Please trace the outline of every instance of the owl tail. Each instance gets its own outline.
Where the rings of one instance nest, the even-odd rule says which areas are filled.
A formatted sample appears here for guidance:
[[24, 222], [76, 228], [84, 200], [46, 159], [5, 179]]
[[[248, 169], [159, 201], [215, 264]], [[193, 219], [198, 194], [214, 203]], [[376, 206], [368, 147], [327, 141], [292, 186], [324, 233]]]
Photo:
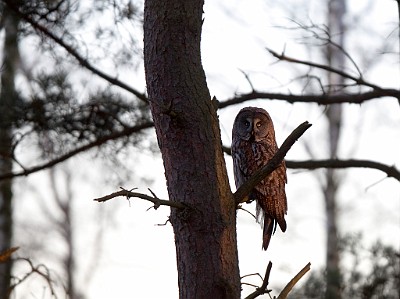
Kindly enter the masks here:
[[274, 223], [275, 221], [267, 215], [264, 215], [264, 219], [263, 236], [263, 246], [262, 244], [263, 250], [267, 250], [268, 246], [269, 246], [270, 240], [273, 233], [274, 227]]

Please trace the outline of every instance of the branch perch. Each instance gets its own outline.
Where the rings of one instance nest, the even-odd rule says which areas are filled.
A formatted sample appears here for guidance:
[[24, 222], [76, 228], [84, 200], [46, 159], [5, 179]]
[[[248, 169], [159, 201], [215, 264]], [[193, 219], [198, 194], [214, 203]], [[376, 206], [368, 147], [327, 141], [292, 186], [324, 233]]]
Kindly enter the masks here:
[[159, 199], [158, 197], [154, 196], [154, 197], [141, 193], [133, 192], [122, 188], [122, 190], [113, 193], [102, 197], [96, 198], [93, 200], [99, 202], [104, 202], [109, 200], [113, 198], [122, 196], [128, 198], [135, 197], [143, 199], [149, 201], [153, 203], [156, 210], [159, 206], [165, 205], [163, 206], [168, 206], [179, 209], [183, 209], [187, 208], [187, 206], [181, 203], [168, 200]]
[[297, 282], [311, 269], [311, 263], [309, 263], [289, 282], [281, 292], [278, 297], [277, 299], [286, 299], [289, 293]]
[[285, 140], [280, 148], [276, 153], [272, 159], [264, 166], [260, 169], [253, 175], [241, 186], [237, 190], [234, 194], [234, 199], [237, 204], [241, 203], [256, 185], [260, 183], [264, 178], [275, 170], [283, 160], [287, 153], [293, 145], [304, 133], [307, 129], [311, 127], [310, 123], [306, 121], [298, 126]]

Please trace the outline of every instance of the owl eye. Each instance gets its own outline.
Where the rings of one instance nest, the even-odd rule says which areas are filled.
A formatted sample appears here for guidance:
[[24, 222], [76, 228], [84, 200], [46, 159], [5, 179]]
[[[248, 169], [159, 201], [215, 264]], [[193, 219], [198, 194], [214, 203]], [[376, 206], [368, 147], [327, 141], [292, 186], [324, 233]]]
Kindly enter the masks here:
[[246, 120], [245, 122], [244, 120], [244, 124], [247, 129], [250, 125], [250, 122]]
[[261, 122], [257, 122], [256, 125], [257, 128], [259, 128], [263, 125], [262, 124]]

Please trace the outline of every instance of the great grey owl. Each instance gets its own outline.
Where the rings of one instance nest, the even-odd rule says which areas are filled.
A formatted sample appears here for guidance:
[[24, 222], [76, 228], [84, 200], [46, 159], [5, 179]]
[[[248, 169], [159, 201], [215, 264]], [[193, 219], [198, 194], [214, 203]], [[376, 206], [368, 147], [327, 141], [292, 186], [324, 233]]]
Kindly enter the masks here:
[[[247, 107], [240, 110], [235, 119], [232, 132], [232, 153], [235, 182], [237, 189], [256, 171], [266, 164], [274, 155], [278, 151], [273, 123], [268, 112], [261, 108], [251, 107]], [[283, 162], [268, 176], [252, 190], [248, 197], [248, 201], [256, 200], [256, 215], [257, 221], [262, 225], [263, 221], [263, 240], [262, 249], [267, 250], [272, 235], [275, 231], [278, 224], [282, 231], [286, 232], [286, 222], [284, 217], [287, 212], [287, 201], [285, 191], [285, 185], [287, 181], [285, 161], [281, 161]]]

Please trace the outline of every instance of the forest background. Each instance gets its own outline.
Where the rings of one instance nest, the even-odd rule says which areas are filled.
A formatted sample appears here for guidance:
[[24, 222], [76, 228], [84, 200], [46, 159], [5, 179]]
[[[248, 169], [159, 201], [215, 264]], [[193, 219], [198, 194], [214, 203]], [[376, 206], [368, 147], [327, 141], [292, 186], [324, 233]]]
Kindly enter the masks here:
[[[114, 199], [101, 205], [92, 200], [118, 190], [120, 186], [149, 194], [148, 187], [160, 198], [168, 198], [162, 162], [147, 105], [143, 60], [142, 3], [134, 1], [89, 1], [82, 3], [71, 1], [25, 2], [25, 18], [12, 18], [12, 1], [2, 1], [2, 43], [1, 170], [0, 175], [3, 191], [12, 186], [12, 213], [7, 215], [2, 204], [2, 227], [12, 227], [12, 243], [6, 247], [7, 233], [2, 232], [2, 249], [18, 245], [11, 283], [16, 284], [15, 298], [51, 298], [52, 292], [61, 296], [67, 291], [75, 298], [127, 298], [133, 295], [140, 298], [176, 298], [178, 293], [173, 230], [168, 222], [169, 208], [152, 209], [151, 203], [135, 198], [128, 200]], [[238, 245], [241, 275], [264, 272], [268, 261], [275, 263], [270, 281], [272, 289], [279, 289], [310, 261], [315, 274], [327, 264], [329, 211], [326, 207], [329, 177], [334, 178], [334, 222], [337, 226], [341, 268], [345, 274], [355, 269], [366, 276], [373, 271], [376, 251], [370, 247], [399, 249], [400, 222], [399, 181], [390, 176], [391, 165], [398, 172], [400, 146], [399, 89], [399, 17], [397, 1], [367, 2], [346, 1], [345, 14], [340, 17], [346, 31], [330, 31], [328, 2], [314, 1], [252, 1], [222, 1], [217, 3], [205, 2], [202, 41], [202, 60], [210, 91], [221, 103], [218, 111], [223, 146], [229, 147], [234, 116], [244, 106], [258, 106], [267, 109], [273, 118], [279, 145], [299, 123], [307, 120], [314, 125], [288, 153], [287, 161], [305, 161], [331, 158], [367, 160], [381, 163], [381, 169], [351, 168], [330, 174], [326, 169], [309, 170], [289, 168], [287, 194], [289, 203], [288, 230], [285, 234], [277, 232], [267, 252], [261, 252], [261, 230], [249, 213], [238, 210]], [[335, 42], [337, 51], [344, 54], [344, 73], [366, 81], [356, 82], [346, 77], [346, 84], [335, 90], [365, 94], [369, 89], [385, 91], [374, 98], [342, 105], [336, 140], [332, 135], [336, 114], [322, 103], [300, 103], [290, 96], [319, 94], [328, 85], [330, 72], [309, 64], [295, 63], [289, 59], [329, 65], [327, 48]], [[52, 282], [34, 273], [23, 281], [19, 280], [32, 270], [30, 263], [46, 265], [40, 268]], [[233, 182], [231, 157], [227, 153], [226, 162], [230, 181]], [[259, 278], [251, 277], [246, 282], [259, 285]], [[23, 117], [10, 113], [14, 104]], [[250, 212], [254, 213], [254, 205], [244, 205]], [[252, 286], [244, 286], [244, 294], [252, 290]], [[336, 40], [337, 36], [346, 36], [344, 41]], [[17, 120], [8, 127], [13, 116]]]

